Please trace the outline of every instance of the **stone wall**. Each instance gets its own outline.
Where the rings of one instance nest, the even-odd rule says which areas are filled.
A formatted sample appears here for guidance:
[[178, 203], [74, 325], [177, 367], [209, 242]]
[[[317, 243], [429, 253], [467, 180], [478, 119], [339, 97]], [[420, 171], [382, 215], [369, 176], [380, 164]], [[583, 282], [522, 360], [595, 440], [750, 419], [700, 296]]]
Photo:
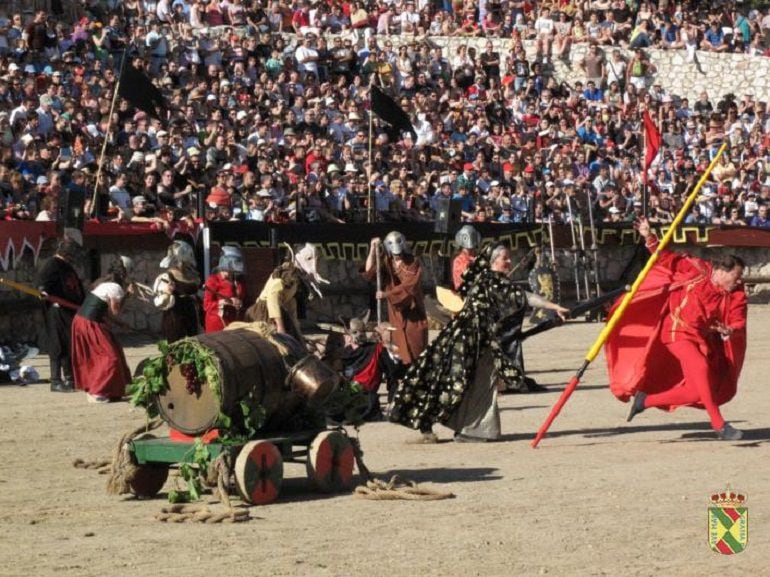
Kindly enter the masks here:
[[[661, 50], [649, 48], [645, 50], [658, 72], [648, 80], [649, 85], [660, 83], [663, 89], [673, 96], [687, 97], [692, 105], [702, 91], [706, 91], [713, 101], [728, 93], [733, 93], [740, 98], [747, 94], [753, 94], [755, 100], [770, 100], [770, 58], [737, 54], [720, 54], [698, 51], [695, 62], [687, 62], [685, 50]], [[545, 72], [554, 75], [557, 80], [572, 83], [585, 80], [584, 74], [579, 65], [588, 48], [588, 43], [574, 44], [566, 61], [554, 59], [552, 68], [546, 67]], [[460, 45], [474, 46], [478, 53], [484, 50], [488, 40], [484, 38], [431, 37], [429, 42], [442, 48], [445, 57], [451, 59]], [[510, 52], [512, 41], [508, 39], [491, 39], [496, 51], [503, 56]], [[629, 62], [633, 53], [618, 47], [603, 47], [607, 60], [611, 57], [612, 50], [618, 48]], [[524, 44], [530, 63], [535, 60], [535, 43], [527, 40]], [[413, 39], [407, 36], [395, 36], [390, 38], [395, 46], [411, 43]]]

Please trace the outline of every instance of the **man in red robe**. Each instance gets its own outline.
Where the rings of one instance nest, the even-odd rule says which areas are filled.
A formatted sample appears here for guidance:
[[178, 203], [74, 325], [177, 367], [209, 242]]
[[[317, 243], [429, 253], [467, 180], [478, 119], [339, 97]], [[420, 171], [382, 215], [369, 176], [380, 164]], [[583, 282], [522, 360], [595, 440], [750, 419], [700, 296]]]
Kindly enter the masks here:
[[204, 288], [203, 306], [204, 310], [204, 327], [206, 333], [221, 331], [227, 326], [234, 321], [242, 319], [244, 310], [244, 301], [246, 297], [246, 290], [243, 281], [238, 278], [244, 271], [242, 255], [238, 247], [222, 247], [222, 254], [215, 272], [210, 275], [206, 281]]
[[[710, 263], [688, 255], [663, 251], [608, 341], [605, 348], [610, 378], [610, 387], [614, 395], [624, 401], [634, 396], [628, 420], [650, 407], [672, 410], [680, 406], [704, 408], [708, 413], [712, 427], [722, 440], [739, 440], [743, 435], [723, 419], [719, 406], [729, 401], [735, 394], [746, 347], [746, 297], [741, 280], [744, 268], [743, 260], [735, 256], [724, 256]], [[656, 251], [658, 240], [651, 232], [648, 221], [643, 218], [638, 221], [638, 229], [651, 253]]]

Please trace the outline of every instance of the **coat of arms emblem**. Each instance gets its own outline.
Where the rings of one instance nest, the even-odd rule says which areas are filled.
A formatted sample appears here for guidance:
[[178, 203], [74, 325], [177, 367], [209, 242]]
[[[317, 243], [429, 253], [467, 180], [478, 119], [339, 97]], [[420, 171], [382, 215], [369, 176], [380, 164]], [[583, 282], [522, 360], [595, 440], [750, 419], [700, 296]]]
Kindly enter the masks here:
[[732, 491], [728, 486], [726, 491], [711, 495], [708, 510], [708, 544], [713, 551], [725, 555], [730, 555], [740, 553], [746, 548], [748, 540], [748, 509], [746, 505], [747, 495]]

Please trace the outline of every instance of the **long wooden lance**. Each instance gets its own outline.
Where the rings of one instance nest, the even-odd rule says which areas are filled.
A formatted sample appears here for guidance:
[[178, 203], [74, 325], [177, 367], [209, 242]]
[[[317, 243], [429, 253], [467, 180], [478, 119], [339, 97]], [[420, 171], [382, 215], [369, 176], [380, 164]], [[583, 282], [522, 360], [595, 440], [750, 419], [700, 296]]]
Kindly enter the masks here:
[[567, 385], [559, 398], [552, 408], [548, 416], [539, 429], [531, 445], [535, 449], [563, 407], [576, 388], [580, 380], [590, 364], [596, 357], [610, 335], [616, 327], [639, 288], [658, 259], [661, 253], [665, 249], [694, 202], [701, 188], [728, 145], [724, 142], [688, 197], [667, 231], [659, 242], [657, 249], [652, 254], [632, 285], [630, 290], [626, 293], [611, 317], [586, 355], [583, 364]]
[[[0, 284], [34, 297], [68, 309], [78, 311], [80, 306], [70, 301], [63, 298], [47, 294], [32, 286], [2, 277], [0, 277]], [[155, 338], [157, 335], [153, 332], [135, 328], [116, 318], [111, 318], [110, 322], [117, 326], [135, 333], [142, 334]]]
[[46, 294], [36, 288], [26, 284], [17, 282], [6, 278], [0, 277], [0, 284], [5, 285], [13, 289], [37, 298], [43, 300], [74, 310], [78, 310], [80, 307], [76, 304], [65, 299], [51, 295]]

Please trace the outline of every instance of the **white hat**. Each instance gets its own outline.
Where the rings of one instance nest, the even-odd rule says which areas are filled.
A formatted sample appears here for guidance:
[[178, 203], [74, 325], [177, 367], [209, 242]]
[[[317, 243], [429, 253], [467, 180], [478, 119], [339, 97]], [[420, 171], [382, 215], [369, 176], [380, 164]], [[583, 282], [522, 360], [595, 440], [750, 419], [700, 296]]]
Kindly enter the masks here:
[[338, 172], [340, 171], [339, 167], [336, 164], [332, 163], [327, 167], [327, 173]]
[[168, 132], [164, 130], [161, 130], [156, 133], [156, 137], [161, 137], [168, 136]]
[[187, 153], [189, 156], [193, 156], [200, 155], [201, 151], [196, 147], [192, 146], [187, 149]]
[[347, 163], [345, 166], [345, 172], [352, 172], [356, 173], [358, 172], [354, 164], [352, 163]]
[[21, 68], [14, 62], [13, 62], [8, 66], [8, 70], [11, 72], [17, 71]]
[[141, 195], [139, 195], [132, 198], [132, 204], [136, 204], [145, 203], [147, 202], [145, 197]]
[[260, 197], [264, 197], [271, 198], [272, 196], [268, 190], [264, 189], [260, 189], [256, 194]]
[[209, 94], [206, 98], [207, 101], [216, 101], [217, 99], [218, 98], [214, 95], [213, 94]]
[[362, 119], [361, 118], [356, 112], [352, 112], [348, 114], [348, 119], [352, 121], [359, 121]]
[[500, 182], [496, 180], [494, 180], [490, 182], [490, 186], [492, 187], [496, 186], [500, 186]]
[[241, 120], [248, 117], [248, 113], [244, 110], [240, 110], [236, 115], [236, 120], [240, 121]]
[[620, 212], [620, 211], [617, 207], [613, 206], [609, 208], [609, 212], [612, 214], [619, 214]]

